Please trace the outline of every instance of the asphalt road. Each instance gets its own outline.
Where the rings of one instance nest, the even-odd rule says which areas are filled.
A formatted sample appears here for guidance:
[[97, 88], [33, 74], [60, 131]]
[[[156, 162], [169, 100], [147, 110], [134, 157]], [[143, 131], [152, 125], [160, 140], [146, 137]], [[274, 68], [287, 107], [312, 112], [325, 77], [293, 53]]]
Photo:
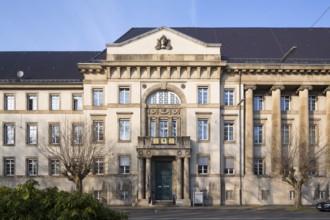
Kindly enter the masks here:
[[288, 219], [305, 220], [309, 219], [318, 220], [324, 219], [329, 220], [330, 218], [330, 212], [320, 212], [314, 208], [310, 208], [302, 210], [297, 211], [295, 210], [293, 211], [287, 208], [243, 208], [238, 209], [232, 208], [228, 209], [218, 208], [192, 208], [149, 208], [141, 209], [143, 208], [131, 209], [121, 209], [121, 211], [125, 211], [129, 213], [129, 220], [144, 220], [155, 219], [166, 220], [175, 219], [186, 220], [190, 219], [195, 220], [203, 219], [204, 220], [211, 219], [216, 219], [233, 220], [244, 219], [253, 220], [257, 219], [274, 220], [283, 220]]

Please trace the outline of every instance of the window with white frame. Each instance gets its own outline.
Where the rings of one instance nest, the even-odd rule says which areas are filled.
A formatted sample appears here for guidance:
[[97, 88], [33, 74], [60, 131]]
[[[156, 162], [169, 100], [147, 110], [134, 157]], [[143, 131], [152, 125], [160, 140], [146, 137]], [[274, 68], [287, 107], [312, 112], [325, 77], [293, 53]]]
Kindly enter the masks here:
[[281, 109], [282, 111], [286, 111], [290, 110], [290, 96], [281, 96]]
[[156, 137], [156, 123], [154, 119], [153, 118], [150, 122], [150, 136], [152, 137]]
[[51, 94], [50, 97], [50, 110], [54, 111], [59, 110], [60, 110], [60, 96], [57, 94]]
[[27, 159], [27, 176], [37, 176], [38, 174], [38, 163], [37, 159]]
[[326, 199], [326, 191], [322, 190], [319, 190], [318, 193], [318, 199], [322, 200], [325, 199]]
[[263, 110], [263, 96], [254, 96], [254, 109], [255, 111], [259, 111]]
[[257, 144], [262, 144], [263, 142], [263, 126], [261, 125], [255, 125], [254, 128], [254, 143]]
[[286, 124], [283, 124], [282, 127], [282, 135], [281, 133], [282, 140], [282, 144], [288, 145], [289, 143], [290, 145], [290, 126]]
[[27, 144], [37, 144], [37, 125], [35, 124], [27, 124]]
[[294, 200], [295, 198], [295, 191], [294, 190], [290, 190], [290, 200]]
[[225, 122], [224, 127], [224, 141], [234, 141], [234, 123], [232, 122], [227, 122], [229, 121]]
[[27, 110], [31, 111], [33, 110], [37, 110], [37, 95], [35, 94], [28, 94], [27, 97]]
[[128, 119], [120, 119], [119, 122], [119, 140], [122, 141], [129, 141], [130, 139], [130, 120]]
[[102, 192], [99, 190], [95, 190], [94, 193], [94, 198], [98, 200], [102, 200]]
[[198, 104], [207, 104], [208, 102], [208, 87], [198, 87]]
[[199, 157], [198, 158], [198, 174], [208, 174], [209, 170], [209, 157], [205, 156], [201, 156]]
[[177, 121], [176, 120], [172, 120], [172, 137], [176, 137], [177, 135]]
[[180, 104], [181, 102], [179, 98], [175, 93], [168, 91], [157, 91], [149, 96], [147, 100], [147, 104]]
[[129, 87], [119, 87], [119, 104], [129, 104], [130, 102], [130, 91]]
[[97, 88], [93, 89], [93, 106], [103, 106], [103, 89], [101, 88]]
[[74, 111], [78, 111], [82, 110], [82, 95], [80, 94], [74, 94], [73, 97], [73, 109]]
[[254, 162], [254, 174], [257, 175], [264, 175], [265, 173], [264, 164], [264, 160], [262, 159], [255, 159]]
[[208, 123], [208, 119], [198, 119], [198, 140], [201, 141], [209, 140], [209, 133], [208, 129], [209, 127]]
[[120, 173], [123, 174], [129, 174], [130, 172], [130, 160], [129, 156], [120, 156], [119, 159], [119, 163]]
[[93, 140], [96, 142], [102, 142], [104, 139], [104, 122], [102, 121], [93, 121]]
[[233, 175], [234, 173], [234, 158], [232, 157], [225, 157], [225, 166], [224, 173], [228, 175]]
[[15, 159], [13, 158], [5, 158], [4, 161], [4, 175], [7, 176], [14, 176], [15, 174]]
[[309, 126], [309, 143], [310, 145], [314, 145], [317, 144], [317, 129], [316, 125], [312, 125], [314, 124], [310, 125]]
[[315, 111], [316, 109], [316, 107], [317, 97], [313, 95], [311, 96], [309, 96], [308, 101], [308, 105], [309, 111]]
[[81, 124], [73, 124], [73, 144], [78, 145], [78, 144], [82, 144], [83, 127], [83, 125]]
[[7, 145], [14, 145], [15, 143], [15, 125], [12, 123], [5, 123], [4, 126], [4, 144]]
[[230, 106], [234, 105], [234, 90], [232, 89], [225, 89], [224, 92], [224, 105], [226, 106]]
[[168, 120], [164, 119], [160, 119], [162, 120], [159, 120], [159, 136], [162, 137], [168, 137]]
[[50, 140], [50, 144], [59, 144], [60, 142], [60, 125], [57, 123], [53, 123], [55, 124], [50, 124], [49, 127]]
[[122, 192], [121, 190], [121, 199], [123, 200], [127, 200], [129, 197], [128, 191], [127, 190], [123, 190]]
[[232, 190], [226, 190], [225, 194], [226, 200], [234, 200], [234, 191]]
[[53, 176], [59, 176], [60, 174], [60, 160], [58, 159], [50, 159], [50, 175]]
[[15, 98], [13, 94], [5, 94], [4, 97], [5, 102], [4, 103], [4, 109], [7, 110], [15, 110]]
[[94, 159], [93, 163], [94, 161], [93, 172], [95, 174], [104, 174], [104, 161], [103, 157], [98, 157], [100, 158], [94, 158]]
[[268, 190], [261, 190], [261, 199], [264, 200], [268, 200], [270, 195], [270, 191]]

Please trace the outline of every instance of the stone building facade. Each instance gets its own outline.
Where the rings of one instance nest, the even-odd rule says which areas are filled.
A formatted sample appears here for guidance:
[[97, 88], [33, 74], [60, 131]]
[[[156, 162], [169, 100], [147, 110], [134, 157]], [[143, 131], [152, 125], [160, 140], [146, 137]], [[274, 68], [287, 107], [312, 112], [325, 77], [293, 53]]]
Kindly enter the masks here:
[[[194, 191], [203, 192], [206, 205], [260, 204], [293, 204], [293, 190], [281, 180], [279, 165], [275, 163], [273, 149], [279, 146], [288, 146], [296, 140], [305, 147], [330, 147], [330, 60], [329, 29], [325, 28], [179, 28], [133, 28], [112, 44], [107, 44], [105, 50], [100, 52], [1, 52], [0, 106], [1, 142], [0, 184], [14, 187], [30, 178], [37, 179], [42, 187], [55, 185], [65, 190], [73, 190], [73, 184], [54, 171], [54, 167], [60, 166], [60, 161], [48, 161], [38, 150], [38, 137], [53, 132], [53, 126], [64, 117], [74, 118], [84, 117], [102, 127], [98, 132], [116, 144], [110, 157], [97, 162], [94, 166], [101, 166], [100, 172], [91, 174], [84, 180], [84, 190], [104, 199], [111, 205], [149, 205], [151, 200], [157, 203], [174, 201], [178, 205], [190, 205], [194, 199]], [[310, 204], [329, 197], [330, 155], [328, 150], [313, 179], [304, 190], [303, 203]], [[24, 71], [24, 77], [16, 77], [16, 71]]]

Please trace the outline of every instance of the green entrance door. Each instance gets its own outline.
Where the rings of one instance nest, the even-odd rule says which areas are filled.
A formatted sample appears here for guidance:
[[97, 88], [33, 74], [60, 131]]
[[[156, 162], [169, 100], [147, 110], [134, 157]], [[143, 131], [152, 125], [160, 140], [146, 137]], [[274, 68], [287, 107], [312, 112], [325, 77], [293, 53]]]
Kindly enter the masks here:
[[170, 161], [155, 161], [155, 199], [158, 200], [171, 200], [172, 198], [172, 162]]

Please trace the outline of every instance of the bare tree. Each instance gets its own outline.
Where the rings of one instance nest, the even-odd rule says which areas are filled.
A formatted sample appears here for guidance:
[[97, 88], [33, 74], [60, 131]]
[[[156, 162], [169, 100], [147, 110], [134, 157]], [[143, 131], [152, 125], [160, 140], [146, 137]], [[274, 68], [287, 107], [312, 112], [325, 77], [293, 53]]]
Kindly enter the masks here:
[[38, 143], [42, 154], [49, 159], [59, 159], [61, 163], [60, 173], [70, 181], [72, 181], [75, 185], [75, 190], [82, 193], [83, 189], [83, 179], [93, 170], [93, 166], [96, 158], [102, 158], [104, 164], [107, 156], [113, 146], [110, 141], [105, 139], [104, 134], [104, 122], [102, 121], [92, 122], [84, 118], [69, 118], [65, 117], [60, 119], [58, 123], [49, 124], [49, 130], [47, 135], [40, 137]]
[[282, 146], [281, 149], [279, 148], [272, 149], [273, 159], [273, 163], [276, 163], [280, 169], [280, 173], [282, 180], [293, 188], [295, 192], [295, 198], [294, 205], [297, 209], [303, 207], [302, 202], [302, 191], [304, 186], [311, 181], [314, 177], [318, 175], [318, 169], [325, 164], [325, 158], [326, 146], [321, 146], [316, 143], [314, 143], [308, 146], [304, 143], [299, 143], [295, 135], [293, 138], [294, 142], [287, 145]]

